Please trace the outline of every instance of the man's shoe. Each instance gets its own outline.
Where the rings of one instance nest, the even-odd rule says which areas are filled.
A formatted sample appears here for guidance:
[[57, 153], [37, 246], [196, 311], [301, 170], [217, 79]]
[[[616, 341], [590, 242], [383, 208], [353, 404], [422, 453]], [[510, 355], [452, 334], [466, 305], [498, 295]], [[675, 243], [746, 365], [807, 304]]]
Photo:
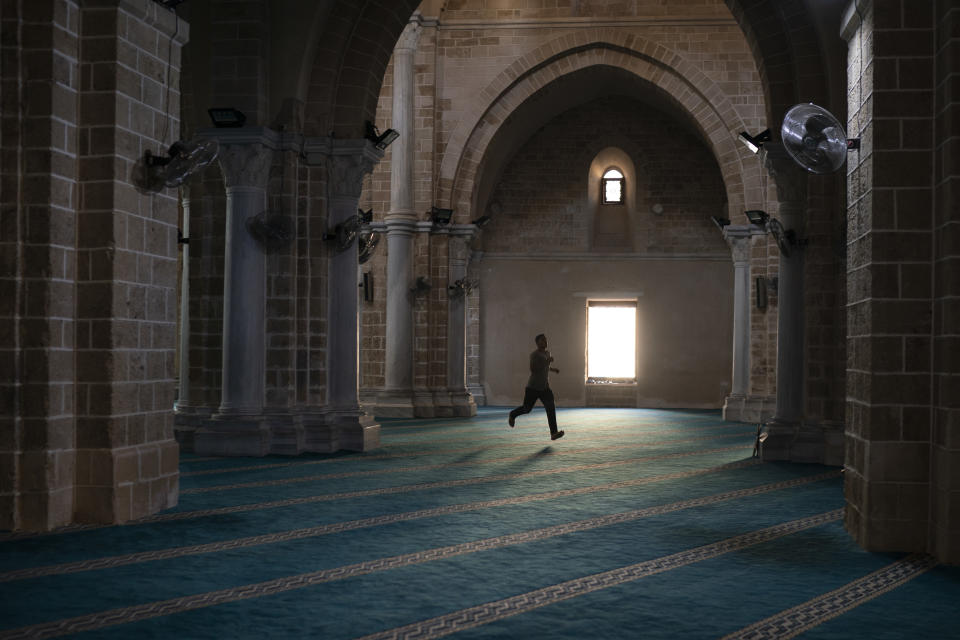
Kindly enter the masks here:
[[562, 430], [556, 432], [551, 434], [551, 440], [556, 440], [562, 437], [563, 437], [565, 432]]
[[513, 415], [509, 415], [508, 419], [508, 423], [510, 427], [514, 427], [515, 425], [515, 418]]

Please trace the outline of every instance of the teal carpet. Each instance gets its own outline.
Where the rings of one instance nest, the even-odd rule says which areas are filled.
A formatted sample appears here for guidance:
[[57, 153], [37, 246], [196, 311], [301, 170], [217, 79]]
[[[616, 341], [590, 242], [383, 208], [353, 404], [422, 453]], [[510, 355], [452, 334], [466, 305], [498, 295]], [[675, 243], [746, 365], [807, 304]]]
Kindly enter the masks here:
[[0, 534], [0, 638], [423, 638], [643, 638], [647, 639], [772, 638], [850, 639], [960, 638], [960, 567], [938, 566], [928, 556], [866, 553], [842, 529], [843, 490], [840, 469], [812, 465], [761, 463], [752, 457], [754, 426], [722, 421], [718, 412], [609, 409], [561, 409], [557, 418], [567, 437], [551, 443], [543, 411], [539, 408], [509, 429], [504, 408], [485, 408], [473, 419], [383, 420], [381, 448], [368, 453], [259, 458], [205, 458], [183, 454], [179, 507], [120, 527], [73, 527], [42, 535]]

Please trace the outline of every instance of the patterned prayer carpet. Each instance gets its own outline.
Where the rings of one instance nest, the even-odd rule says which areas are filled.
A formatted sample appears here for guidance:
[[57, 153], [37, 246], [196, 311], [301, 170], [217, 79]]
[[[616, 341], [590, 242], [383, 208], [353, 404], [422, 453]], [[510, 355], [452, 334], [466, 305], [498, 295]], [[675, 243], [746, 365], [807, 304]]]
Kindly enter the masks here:
[[601, 409], [561, 409], [557, 415], [567, 437], [551, 443], [541, 408], [508, 427], [504, 408], [482, 408], [475, 419], [382, 420], [382, 448], [367, 453], [258, 458], [205, 458], [183, 454], [179, 507], [121, 526], [77, 526], [35, 536], [0, 532], [0, 638], [392, 638], [547, 638], [742, 639], [960, 638], [960, 567], [944, 567], [923, 555], [865, 553], [842, 528], [842, 470], [814, 465], [763, 463], [752, 457], [755, 426], [722, 421], [717, 411]]

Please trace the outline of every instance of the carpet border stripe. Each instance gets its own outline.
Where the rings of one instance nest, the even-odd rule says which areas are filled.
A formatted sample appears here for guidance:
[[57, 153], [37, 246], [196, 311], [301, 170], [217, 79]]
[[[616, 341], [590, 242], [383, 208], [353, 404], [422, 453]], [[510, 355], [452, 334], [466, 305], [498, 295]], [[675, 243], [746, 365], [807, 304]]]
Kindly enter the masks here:
[[939, 561], [927, 554], [915, 553], [869, 574], [842, 587], [826, 593], [801, 604], [764, 619], [725, 636], [720, 640], [787, 640], [841, 615], [875, 598], [899, 587], [936, 566]]
[[[577, 578], [544, 588], [363, 637], [363, 640], [394, 638], [435, 638], [509, 617], [543, 606], [674, 569], [840, 519], [842, 508], [808, 517], [783, 523], [684, 551], [608, 571]], [[407, 564], [414, 564], [486, 549], [495, 541], [509, 539], [517, 544], [571, 532], [565, 524], [538, 530], [504, 536], [351, 565], [302, 574], [236, 587], [116, 609], [8, 630], [0, 631], [0, 639], [10, 640], [51, 638], [67, 634], [91, 631], [236, 601], [262, 597]]]

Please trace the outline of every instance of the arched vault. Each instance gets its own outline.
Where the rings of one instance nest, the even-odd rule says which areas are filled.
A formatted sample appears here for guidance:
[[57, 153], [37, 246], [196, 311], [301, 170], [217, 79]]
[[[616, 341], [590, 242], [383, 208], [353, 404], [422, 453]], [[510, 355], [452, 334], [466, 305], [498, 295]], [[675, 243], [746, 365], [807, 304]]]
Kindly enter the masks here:
[[[519, 107], [531, 100], [535, 101], [555, 87], [560, 88], [555, 94], [582, 98], [591, 94], [585, 86], [573, 92], [564, 82], [583, 83], [585, 78], [592, 78], [592, 91], [599, 91], [603, 85], [617, 88], [606, 92], [643, 95], [688, 123], [696, 130], [714, 155], [723, 177], [731, 212], [756, 204], [761, 200], [759, 163], [736, 142], [738, 132], [755, 128], [758, 124], [745, 119], [719, 87], [699, 69], [676, 52], [656, 43], [610, 29], [598, 29], [548, 42], [515, 61], [486, 87], [449, 138], [440, 168], [437, 200], [467, 214], [476, 203], [480, 171], [488, 152], [503, 155], [490, 145], [497, 134], [514, 119]], [[556, 114], [547, 109], [535, 109], [544, 119]], [[524, 128], [528, 131], [537, 124], [529, 121]], [[560, 105], [554, 99], [543, 104]]]

